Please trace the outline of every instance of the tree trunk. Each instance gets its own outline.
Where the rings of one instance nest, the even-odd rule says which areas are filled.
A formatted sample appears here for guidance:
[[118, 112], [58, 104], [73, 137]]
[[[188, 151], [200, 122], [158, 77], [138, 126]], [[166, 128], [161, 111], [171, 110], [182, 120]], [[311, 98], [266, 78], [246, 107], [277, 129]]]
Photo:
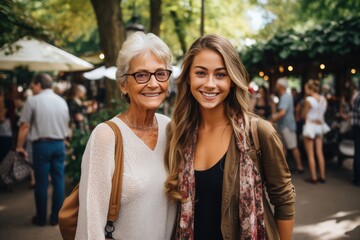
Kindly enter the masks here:
[[161, 10], [162, 0], [150, 0], [150, 32], [158, 36], [160, 36], [160, 27], [162, 20]]
[[202, 0], [201, 3], [201, 14], [200, 29], [200, 36], [203, 36], [204, 34], [204, 26], [205, 22], [204, 24], [205, 18], [205, 0]]
[[185, 53], [187, 49], [185, 39], [185, 28], [182, 21], [179, 18], [176, 12], [172, 10], [171, 9], [170, 13], [174, 23], [175, 27], [175, 31], [177, 35], [178, 39], [180, 43], [183, 54], [185, 54]]
[[[100, 42], [100, 46], [105, 56], [104, 63], [106, 67], [116, 66], [116, 62], [117, 56], [122, 44], [125, 39], [125, 27], [123, 21], [122, 10], [120, 5], [122, 0], [91, 0], [92, 5], [96, 16], [98, 27]], [[107, 104], [112, 103], [117, 98], [119, 98], [120, 94], [116, 82], [108, 80], [105, 83], [107, 98]]]

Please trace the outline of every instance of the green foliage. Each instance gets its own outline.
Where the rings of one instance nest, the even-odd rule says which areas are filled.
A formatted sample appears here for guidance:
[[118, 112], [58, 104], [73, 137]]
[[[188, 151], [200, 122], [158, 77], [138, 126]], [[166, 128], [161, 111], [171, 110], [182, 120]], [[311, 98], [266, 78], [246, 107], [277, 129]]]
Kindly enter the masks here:
[[46, 28], [35, 20], [27, 13], [29, 12], [25, 6], [13, 0], [2, 0], [0, 4], [0, 47], [7, 43], [11, 43], [25, 36], [30, 35], [39, 38], [48, 40], [53, 38], [52, 32], [47, 30]]
[[83, 53], [89, 51], [99, 51], [96, 21], [90, 2], [87, 0], [78, 0], [74, 1], [70, 0], [3, 0], [0, 4], [0, 27], [1, 31], [0, 40], [0, 46], [13, 42], [25, 36], [32, 36], [51, 43], [68, 50], [73, 53]]
[[341, 20], [325, 22], [305, 32], [297, 32], [292, 29], [278, 33], [268, 41], [252, 46], [242, 53], [243, 60], [248, 68], [258, 68], [269, 67], [286, 62], [296, 62], [326, 59], [338, 59], [350, 54], [353, 56], [360, 54], [360, 17], [348, 17]]
[[360, 5], [360, 1], [356, 0], [323, 0], [319, 1], [309, 0], [300, 0], [300, 9], [303, 14], [301, 15], [303, 22], [307, 16], [311, 16], [315, 19], [319, 21], [327, 20], [331, 19], [332, 20], [340, 20], [345, 17], [353, 15], [360, 16], [360, 11], [359, 13]]
[[298, 32], [303, 32], [312, 29], [317, 25], [329, 21], [338, 21], [350, 16], [357, 17], [355, 16], [360, 16], [360, 1], [356, 0], [279, 0], [249, 0], [252, 5], [260, 7], [265, 11], [264, 18], [265, 22], [267, 22], [266, 26], [257, 34], [253, 38], [260, 40], [268, 40], [279, 32], [283, 32], [292, 29]]
[[73, 131], [73, 135], [71, 139], [68, 147], [66, 163], [66, 173], [68, 177], [70, 177], [72, 184], [72, 186], [74, 186], [79, 182], [81, 173], [81, 164], [82, 156], [89, 138], [90, 134], [86, 132], [80, 130], [74, 129]]
[[[81, 166], [82, 156], [84, 152], [87, 142], [90, 136], [90, 133], [74, 129], [73, 132], [72, 137], [69, 142], [68, 147], [66, 165], [66, 175], [70, 178], [72, 187], [73, 187], [79, 182], [81, 173]], [[89, 127], [92, 131], [98, 124], [110, 119], [114, 116], [121, 112], [125, 109], [127, 104], [120, 100], [114, 103], [112, 107], [101, 109], [97, 112], [89, 116]]]
[[[182, 57], [182, 56], [188, 48], [190, 44], [196, 40], [200, 35], [201, 1], [187, 0], [175, 1], [167, 0], [163, 0], [162, 10], [163, 16], [162, 15], [161, 36], [171, 49], [175, 57]], [[210, 33], [215, 33], [231, 39], [235, 46], [239, 46], [241, 41], [251, 30], [248, 25], [250, 19], [244, 14], [249, 4], [245, 1], [229, 0], [205, 1], [205, 34]], [[145, 12], [141, 12], [141, 17], [147, 16]]]
[[76, 55], [83, 55], [87, 53], [95, 53], [101, 51], [99, 43], [100, 42], [99, 38], [99, 34], [97, 28], [92, 28], [94, 29], [88, 29], [89, 33], [85, 33], [76, 38], [72, 40], [65, 39], [64, 43], [68, 49]]
[[[76, 54], [83, 54], [89, 52], [99, 52], [99, 40], [95, 15], [89, 0], [4, 0], [12, 4], [7, 10], [5, 16], [20, 16], [29, 20], [30, 22], [29, 26], [39, 26], [51, 35], [49, 38], [42, 37], [38, 37]], [[193, 41], [200, 36], [200, 23], [201, 1], [187, 0], [176, 1], [166, 0], [162, 0], [162, 16], [161, 33], [160, 35], [169, 46], [176, 57], [182, 56], [184, 52]], [[247, 1], [227, 0], [205, 1], [205, 33], [216, 33], [224, 36], [230, 39], [236, 46], [240, 44], [242, 39], [252, 30], [248, 27], [249, 19], [244, 13], [249, 5]], [[134, 12], [140, 17], [140, 22], [144, 27], [147, 32], [150, 28], [150, 0], [145, 0], [133, 1], [121, 0], [122, 16], [126, 24], [131, 18]], [[9, 36], [16, 40], [24, 35], [34, 35], [37, 31], [28, 31], [20, 36], [18, 30], [14, 30]], [[5, 24], [9, 30], [14, 29], [11, 24]], [[3, 42], [10, 42], [8, 38], [4, 38]], [[174, 18], [172, 13], [176, 13], [177, 17]]]

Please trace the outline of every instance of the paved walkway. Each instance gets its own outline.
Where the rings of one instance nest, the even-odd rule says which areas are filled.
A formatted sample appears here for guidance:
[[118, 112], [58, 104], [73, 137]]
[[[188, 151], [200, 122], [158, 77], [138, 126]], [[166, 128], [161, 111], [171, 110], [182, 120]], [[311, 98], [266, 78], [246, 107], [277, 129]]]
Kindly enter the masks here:
[[[293, 182], [296, 188], [297, 193], [296, 210], [296, 222], [293, 237], [294, 240], [360, 240], [360, 188], [350, 184], [351, 172], [347, 170], [340, 170], [333, 168], [327, 169], [328, 175], [328, 181], [324, 184], [312, 185], [304, 182], [303, 178], [307, 177], [307, 172], [303, 175], [293, 175]], [[0, 239], [25, 240], [60, 240], [61, 238], [58, 227], [47, 226], [43, 227], [35, 227], [30, 224], [30, 220], [34, 213], [34, 207], [33, 192], [27, 188], [25, 183], [17, 186], [12, 193], [0, 192]]]

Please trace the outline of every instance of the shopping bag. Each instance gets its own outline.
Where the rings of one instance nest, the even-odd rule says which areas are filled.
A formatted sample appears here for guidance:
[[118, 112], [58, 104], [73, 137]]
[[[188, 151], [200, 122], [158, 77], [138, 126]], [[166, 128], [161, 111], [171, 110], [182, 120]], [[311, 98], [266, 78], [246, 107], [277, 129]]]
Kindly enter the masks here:
[[19, 182], [30, 176], [32, 169], [31, 164], [26, 160], [24, 156], [18, 153], [14, 150], [10, 150], [3, 160], [1, 164], [0, 165], [0, 181], [3, 185], [10, 186], [17, 182]]

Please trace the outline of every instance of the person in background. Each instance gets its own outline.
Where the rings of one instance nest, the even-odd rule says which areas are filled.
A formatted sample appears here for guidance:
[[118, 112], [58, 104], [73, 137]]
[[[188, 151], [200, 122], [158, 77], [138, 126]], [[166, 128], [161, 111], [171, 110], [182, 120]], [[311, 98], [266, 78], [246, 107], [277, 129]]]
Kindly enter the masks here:
[[353, 105], [354, 99], [354, 94], [356, 94], [356, 88], [354, 84], [353, 83], [345, 82], [345, 87], [342, 92], [343, 94], [340, 98], [338, 116], [340, 121], [339, 122], [339, 127], [340, 139], [344, 138], [348, 138], [352, 135], [351, 122], [351, 113], [352, 113], [351, 109]]
[[276, 83], [276, 90], [280, 98], [277, 112], [272, 114], [271, 121], [277, 123], [278, 128], [279, 132], [282, 137], [283, 142], [286, 149], [291, 151], [296, 164], [296, 168], [294, 172], [301, 173], [305, 172], [302, 164], [300, 152], [297, 145], [296, 126], [295, 118], [294, 113], [294, 108], [293, 99], [291, 95], [286, 92], [288, 85], [288, 81], [284, 78], [279, 78]]
[[354, 98], [352, 109], [352, 114], [351, 123], [353, 130], [355, 145], [355, 151], [353, 167], [353, 184], [360, 187], [360, 94], [358, 93], [357, 92]]
[[269, 95], [268, 90], [265, 86], [260, 86], [255, 96], [252, 100], [251, 107], [252, 105], [252, 111], [266, 120], [268, 120], [271, 116], [272, 113], [271, 108], [272, 110], [271, 105], [274, 102], [270, 99]]
[[[14, 132], [16, 136], [18, 135], [19, 123], [21, 112], [27, 99], [33, 96], [33, 92], [32, 92], [31, 88], [27, 88], [26, 90], [19, 93], [15, 100], [15, 121], [14, 128], [15, 128]], [[27, 159], [31, 165], [33, 165], [32, 148], [32, 144], [30, 138], [30, 134], [28, 134], [24, 144], [25, 145], [25, 149], [28, 155]], [[32, 167], [29, 183], [28, 185], [31, 190], [35, 187], [35, 177], [34, 172]], [[17, 140], [18, 139], [15, 139], [15, 145]]]
[[[177, 94], [172, 122], [168, 129], [170, 140], [167, 151], [166, 167], [169, 173], [165, 188], [168, 195], [180, 202], [173, 239], [279, 239], [286, 240], [291, 238], [294, 221], [294, 208], [295, 194], [289, 170], [284, 156], [281, 142], [275, 130], [269, 122], [259, 118], [257, 125], [262, 154], [262, 158], [257, 162], [255, 154], [250, 154], [250, 118], [254, 116], [249, 111], [248, 76], [236, 50], [229, 41], [217, 35], [205, 35], [194, 42], [186, 54], [183, 63], [182, 72], [177, 81]], [[263, 192], [264, 183], [271, 203], [275, 205], [275, 220]]]
[[8, 88], [6, 93], [5, 89], [0, 88], [0, 147], [0, 164], [2, 161], [11, 149], [13, 146], [14, 127], [15, 113], [15, 104], [14, 102], [8, 95], [10, 91]]
[[71, 123], [70, 124], [72, 129], [77, 129], [88, 133], [90, 132], [89, 128], [88, 115], [96, 111], [97, 109], [97, 104], [93, 104], [93, 102], [91, 101], [84, 101], [84, 100], [86, 96], [86, 89], [83, 85], [79, 84], [75, 84], [77, 85], [73, 85], [69, 92], [69, 98], [67, 102], [69, 107]]
[[[318, 182], [322, 183], [326, 183], [325, 166], [325, 162], [323, 150], [323, 135], [330, 130], [329, 126], [325, 123], [324, 115], [326, 111], [327, 107], [327, 102], [325, 97], [320, 94], [320, 81], [311, 79], [306, 82], [304, 89], [307, 97], [305, 98], [303, 114], [303, 119], [305, 119], [305, 123], [303, 128], [304, 146], [307, 154], [309, 166], [311, 177], [305, 181], [314, 184]], [[320, 177], [317, 178], [316, 168], [315, 157], [315, 152], [320, 173]], [[314, 153], [314, 146], [315, 144], [315, 151]]]
[[[118, 56], [116, 77], [120, 90], [129, 104], [127, 110], [111, 119], [119, 128], [123, 137], [124, 163], [123, 181], [119, 216], [114, 225], [115, 229], [112, 235], [114, 239], [145, 239], [149, 240], [170, 239], [176, 215], [176, 205], [164, 194], [164, 183], [167, 176], [164, 164], [164, 156], [166, 141], [166, 127], [170, 119], [163, 115], [156, 112], [167, 96], [171, 71], [172, 54], [168, 46], [158, 37], [151, 33], [136, 32], [130, 35], [123, 44]], [[115, 135], [112, 129], [106, 123], [101, 123], [93, 130], [83, 155], [79, 191], [79, 210], [78, 221], [75, 239], [83, 240], [104, 239], [104, 229], [107, 224], [107, 216], [114, 169]]]
[[102, 79], [97, 81], [97, 93], [95, 97], [95, 99], [97, 102], [99, 106], [99, 110], [100, 109], [104, 107], [106, 103], [106, 90], [104, 81], [106, 80]]
[[300, 137], [302, 133], [303, 120], [302, 119], [302, 111], [304, 102], [304, 98], [303, 97], [296, 89], [297, 88], [291, 88], [291, 95], [293, 96], [294, 110], [294, 114], [296, 125], [296, 129], [297, 141], [299, 144]]
[[48, 177], [50, 173], [52, 181], [53, 188], [52, 199], [52, 204], [50, 216], [50, 225], [58, 225], [58, 213], [62, 205], [65, 193], [64, 184], [64, 177], [65, 145], [64, 140], [67, 136], [69, 120], [69, 111], [65, 100], [53, 92], [52, 87], [53, 80], [50, 75], [43, 73], [39, 73], [32, 78], [31, 87], [35, 96], [28, 98], [22, 110], [19, 122], [20, 125], [16, 147], [16, 151], [28, 158], [28, 153], [23, 147], [29, 133], [32, 142], [33, 160], [33, 166], [36, 182], [34, 191], [36, 210], [36, 214], [32, 219], [32, 224], [39, 226], [44, 226], [47, 221], [47, 209]]

